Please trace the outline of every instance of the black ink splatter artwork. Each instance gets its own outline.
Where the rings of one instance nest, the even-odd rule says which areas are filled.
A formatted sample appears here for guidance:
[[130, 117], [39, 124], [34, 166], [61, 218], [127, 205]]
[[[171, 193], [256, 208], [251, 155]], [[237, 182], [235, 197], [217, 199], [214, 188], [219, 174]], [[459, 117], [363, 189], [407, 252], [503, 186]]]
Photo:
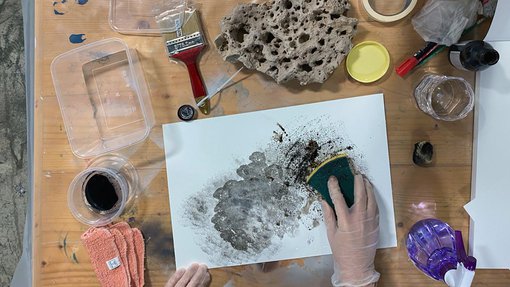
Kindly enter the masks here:
[[[248, 159], [238, 159], [243, 163], [238, 166], [235, 177], [216, 179], [199, 194], [191, 197], [186, 202], [184, 216], [202, 240], [202, 250], [209, 255], [212, 261], [240, 263], [246, 259], [253, 260], [262, 254], [277, 251], [282, 239], [287, 236], [292, 237], [302, 228], [312, 229], [318, 226], [322, 220], [322, 213], [320, 205], [320, 195], [306, 185], [306, 178], [314, 168], [327, 159], [340, 153], [348, 153], [356, 169], [363, 172], [363, 158], [356, 154], [356, 147], [337, 133], [341, 128], [341, 123], [331, 127], [331, 121], [319, 118], [299, 125], [295, 128], [289, 128], [275, 122], [275, 129], [268, 132], [268, 144], [251, 154]], [[308, 240], [309, 245], [314, 240]]]
[[221, 238], [230, 243], [235, 250], [260, 252], [270, 245], [272, 236], [276, 235], [281, 238], [286, 234], [293, 231], [297, 226], [300, 213], [299, 206], [303, 199], [297, 194], [291, 192], [285, 183], [282, 167], [276, 164], [268, 165], [264, 154], [260, 152], [254, 152], [249, 158], [251, 162], [238, 168], [237, 173], [242, 179], [227, 181], [224, 186], [216, 190], [212, 196], [219, 201], [214, 209], [215, 213], [211, 220], [215, 228], [220, 234]]

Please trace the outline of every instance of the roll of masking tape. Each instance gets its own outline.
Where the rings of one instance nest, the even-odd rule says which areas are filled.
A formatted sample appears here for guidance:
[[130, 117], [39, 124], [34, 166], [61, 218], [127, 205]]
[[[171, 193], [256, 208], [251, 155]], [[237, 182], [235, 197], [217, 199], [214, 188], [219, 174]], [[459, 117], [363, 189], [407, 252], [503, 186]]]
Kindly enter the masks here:
[[362, 0], [363, 5], [366, 11], [370, 16], [371, 17], [377, 21], [386, 23], [393, 22], [400, 20], [409, 15], [415, 7], [417, 3], [418, 0], [407, 0], [404, 9], [400, 12], [396, 14], [392, 15], [384, 15], [379, 13], [374, 10], [370, 2], [370, 0]]

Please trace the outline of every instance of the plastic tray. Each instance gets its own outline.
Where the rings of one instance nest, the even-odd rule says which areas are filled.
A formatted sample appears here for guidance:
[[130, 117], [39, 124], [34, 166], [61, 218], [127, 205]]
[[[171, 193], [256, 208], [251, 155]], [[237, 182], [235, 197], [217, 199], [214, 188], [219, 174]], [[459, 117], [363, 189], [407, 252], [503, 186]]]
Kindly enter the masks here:
[[107, 39], [83, 46], [65, 53], [55, 58], [51, 65], [51, 71], [56, 92], [68, 138], [73, 153], [80, 158], [91, 158], [132, 145], [144, 140], [148, 135], [154, 123], [154, 117], [150, 101], [149, 93], [141, 65], [136, 50], [129, 48], [121, 39]]

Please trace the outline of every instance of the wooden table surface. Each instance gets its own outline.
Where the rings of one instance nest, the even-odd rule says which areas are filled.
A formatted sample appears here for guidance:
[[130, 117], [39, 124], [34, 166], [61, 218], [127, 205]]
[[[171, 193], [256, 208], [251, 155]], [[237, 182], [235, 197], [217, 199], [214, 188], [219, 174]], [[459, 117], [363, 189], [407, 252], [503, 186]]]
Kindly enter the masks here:
[[[66, 11], [64, 15], [54, 14], [53, 0], [33, 1], [36, 6], [35, 119], [35, 183], [33, 239], [34, 286], [99, 286], [86, 252], [78, 238], [88, 228], [74, 219], [67, 207], [66, 191], [73, 177], [87, 166], [87, 161], [74, 157], [69, 147], [50, 72], [50, 64], [57, 55], [97, 40], [114, 37], [123, 39], [131, 48], [136, 48], [143, 64], [157, 123], [146, 142], [121, 152], [137, 166], [142, 177], [148, 184], [135, 209], [123, 216], [144, 232], [147, 242], [146, 278], [147, 286], [162, 286], [174, 270], [173, 249], [162, 137], [161, 124], [178, 121], [175, 111], [181, 104], [192, 103], [191, 89], [185, 67], [169, 62], [160, 37], [121, 35], [111, 30], [108, 24], [108, 1], [90, 1], [83, 6], [70, 1], [56, 4]], [[385, 77], [374, 84], [364, 85], [347, 79], [343, 63], [325, 84], [302, 87], [290, 85], [280, 86], [261, 74], [244, 71], [237, 78], [243, 80], [229, 88], [213, 101], [214, 109], [210, 117], [358, 96], [380, 92], [384, 92], [398, 243], [398, 247], [377, 251], [376, 268], [381, 274], [380, 286], [443, 286], [423, 276], [409, 261], [404, 243], [406, 233], [416, 221], [429, 217], [439, 218], [468, 235], [469, 217], [462, 207], [470, 200], [473, 123], [472, 114], [460, 121], [451, 123], [436, 121], [418, 110], [412, 96], [413, 87], [419, 78], [420, 73], [414, 73], [406, 79], [399, 78], [392, 68]], [[328, 286], [331, 273], [330, 257], [318, 257], [276, 263], [268, 273], [255, 265], [212, 270], [213, 286], [282, 286]], [[348, 15], [361, 20], [353, 43], [374, 39], [386, 46], [391, 56], [392, 67], [422, 47], [424, 43], [414, 31], [409, 17], [397, 23], [383, 24], [370, 20], [359, 5], [359, 1], [352, 0], [352, 8]], [[209, 42], [219, 33], [219, 21], [238, 3], [251, 1], [227, 0], [200, 0], [198, 5]], [[220, 78], [233, 73], [237, 67], [221, 60], [214, 48], [209, 48], [201, 58], [200, 69], [209, 88]], [[435, 146], [435, 163], [433, 167], [422, 168], [412, 165], [412, 154], [414, 143], [426, 139]], [[510, 271], [479, 270], [476, 276], [474, 286], [510, 286]], [[419, 70], [461, 76], [474, 83], [475, 74], [455, 71], [448, 63], [446, 54], [442, 53]], [[85, 34], [86, 40], [81, 44], [71, 44], [69, 38], [70, 34]], [[391, 5], [399, 1], [386, 1], [383, 8], [392, 9]]]

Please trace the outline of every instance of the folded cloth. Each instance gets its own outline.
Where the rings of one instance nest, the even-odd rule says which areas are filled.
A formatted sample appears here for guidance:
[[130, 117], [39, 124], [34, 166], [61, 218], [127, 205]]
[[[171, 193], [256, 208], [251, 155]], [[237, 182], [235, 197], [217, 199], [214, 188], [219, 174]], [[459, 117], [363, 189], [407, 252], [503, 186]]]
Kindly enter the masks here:
[[[133, 276], [132, 271], [129, 265], [128, 254], [128, 246], [127, 241], [123, 234], [118, 230], [114, 228], [109, 228], [109, 232], [114, 235], [115, 243], [120, 255], [120, 259], [126, 270], [128, 275], [128, 279], [129, 285], [125, 286], [128, 287], [135, 287], [135, 283], [133, 280]], [[138, 284], [138, 281], [136, 281], [136, 284]]]
[[[128, 268], [130, 274], [130, 278], [131, 286], [136, 287], [142, 286], [139, 277], [137, 254], [135, 248], [133, 232], [130, 226], [125, 222], [119, 222], [109, 227], [111, 231], [115, 230], [121, 234], [126, 243], [125, 262]], [[143, 264], [143, 262], [140, 263]]]
[[108, 229], [102, 228], [96, 228], [92, 227], [81, 236], [81, 239], [90, 256], [91, 262], [101, 286], [106, 287], [130, 286], [130, 279], [127, 268], [122, 261], [121, 253], [115, 241], [115, 237]]
[[139, 282], [140, 282], [139, 286], [142, 287], [144, 286], [144, 270], [145, 252], [145, 248], [143, 236], [140, 230], [136, 228], [132, 229], [133, 234], [135, 250], [137, 256], [138, 264], [138, 268]]

